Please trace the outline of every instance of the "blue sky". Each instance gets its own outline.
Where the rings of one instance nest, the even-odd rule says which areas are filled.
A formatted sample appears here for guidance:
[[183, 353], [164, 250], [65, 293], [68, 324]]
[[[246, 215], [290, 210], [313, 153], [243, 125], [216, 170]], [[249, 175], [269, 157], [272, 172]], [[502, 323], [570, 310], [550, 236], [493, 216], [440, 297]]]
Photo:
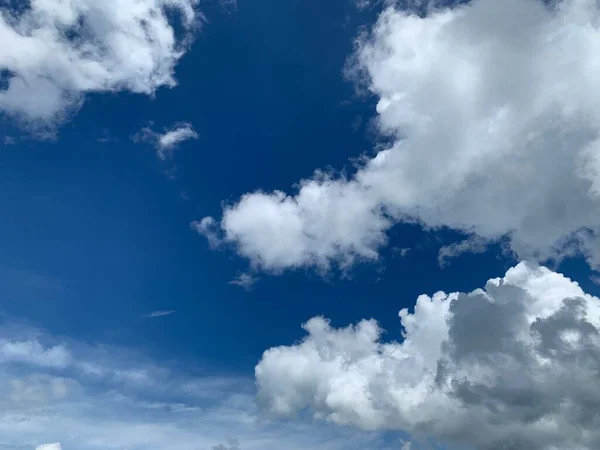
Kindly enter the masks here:
[[[367, 127], [372, 115], [373, 99], [355, 97], [353, 84], [344, 80], [342, 69], [351, 51], [358, 26], [368, 24], [374, 13], [357, 11], [352, 3], [342, 1], [325, 6], [291, 2], [276, 15], [270, 2], [242, 5], [228, 14], [214, 7], [189, 53], [177, 67], [178, 88], [159, 91], [154, 99], [127, 94], [89, 96], [83, 109], [59, 131], [55, 141], [39, 142], [22, 135], [23, 142], [6, 147], [2, 180], [6, 215], [1, 231], [12, 238], [4, 242], [6, 282], [11, 300], [3, 307], [8, 314], [41, 322], [61, 334], [128, 345], [133, 340], [150, 351], [202, 359], [237, 372], [251, 370], [266, 347], [301, 338], [300, 323], [317, 314], [330, 315], [342, 325], [370, 315], [399, 330], [394, 314], [424, 291], [470, 289], [507, 268], [491, 256], [488, 269], [450, 287], [454, 264], [442, 272], [437, 269], [438, 236], [423, 233], [416, 227], [409, 227], [391, 246], [403, 248], [424, 245], [410, 260], [389, 254], [383, 262], [355, 268], [345, 280], [336, 273], [324, 279], [317, 274], [300, 271], [280, 277], [263, 277], [251, 293], [226, 283], [248, 268], [247, 262], [226, 252], [214, 253], [189, 227], [190, 221], [219, 213], [221, 204], [253, 189], [287, 189], [318, 167], [349, 167], [348, 158], [370, 152], [377, 138]], [[172, 163], [177, 169], [172, 179], [163, 173], [168, 168], [155, 158], [153, 146], [132, 142], [129, 138], [152, 121], [157, 131], [183, 120], [193, 124], [200, 138], [182, 144]], [[177, 310], [177, 314], [159, 321], [140, 320], [140, 316], [154, 310]], [[383, 298], [374, 305], [367, 297]]]
[[[537, 0], [510, 0], [503, 6], [484, 0], [459, 5], [394, 2], [240, 0], [236, 2], [143, 0], [136, 11], [133, 0], [112, 0], [100, 8], [89, 0], [53, 3], [39, 0], [20, 12], [11, 1], [0, 2], [0, 39], [12, 42], [0, 50], [1, 88], [0, 229], [0, 373], [1, 448], [49, 450], [209, 448], [230, 449], [424, 449], [423, 439], [469, 448], [593, 448], [600, 440], [593, 423], [576, 423], [569, 408], [551, 414], [532, 400], [532, 426], [517, 398], [557, 390], [568, 363], [534, 343], [570, 330], [577, 334], [575, 350], [596, 352], [598, 286], [592, 281], [600, 263], [597, 236], [600, 207], [596, 134], [600, 131], [600, 99], [586, 94], [593, 84], [600, 35], [597, 6], [586, 0], [564, 0], [560, 6], [545, 6]], [[549, 403], [580, 406], [582, 392], [568, 386]], [[582, 312], [565, 326], [569, 298], [582, 298]], [[471, 413], [480, 420], [484, 438], [467, 431]], [[533, 354], [525, 363], [508, 350], [521, 345]], [[599, 387], [585, 376], [588, 365], [578, 359], [586, 389]], [[519, 20], [521, 44], [515, 45], [511, 20]], [[499, 361], [523, 377], [511, 381]], [[551, 366], [535, 366], [539, 354], [551, 359]], [[477, 402], [456, 387], [472, 386]], [[579, 426], [591, 432], [584, 437], [571, 432]], [[551, 417], [557, 429], [543, 428]]]

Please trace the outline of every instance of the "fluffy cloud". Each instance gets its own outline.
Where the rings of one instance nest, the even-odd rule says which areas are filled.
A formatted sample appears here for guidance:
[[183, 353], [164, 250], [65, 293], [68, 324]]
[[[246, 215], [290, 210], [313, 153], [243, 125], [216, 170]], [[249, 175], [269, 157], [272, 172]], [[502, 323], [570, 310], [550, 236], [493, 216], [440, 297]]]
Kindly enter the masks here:
[[[371, 33], [359, 38], [350, 71], [378, 97], [377, 121], [380, 132], [391, 144], [371, 159], [367, 159], [350, 178], [318, 172], [313, 178], [301, 181], [297, 193], [257, 192], [244, 195], [238, 202], [225, 207], [218, 229], [221, 241], [229, 244], [256, 266], [273, 272], [310, 265], [327, 269], [332, 263], [347, 265], [359, 259], [375, 260], [392, 224], [417, 221], [429, 229], [446, 226], [489, 240], [508, 238], [510, 249], [523, 259], [557, 259], [577, 251], [582, 252], [593, 266], [600, 267], [600, 244], [598, 240], [600, 214], [600, 98], [595, 84], [600, 72], [600, 10], [596, 0], [566, 0], [555, 2], [536, 0], [474, 0], [466, 5], [431, 11], [423, 18], [389, 5], [380, 16]], [[215, 239], [215, 226], [209, 236]]]
[[399, 315], [404, 330], [402, 342], [381, 342], [382, 331], [374, 320], [364, 320], [355, 326], [335, 329], [322, 317], [313, 318], [303, 326], [308, 335], [297, 345], [277, 347], [266, 351], [256, 369], [259, 397], [266, 409], [278, 415], [289, 415], [309, 407], [317, 418], [370, 430], [399, 429], [419, 435], [431, 436], [446, 444], [464, 445], [480, 449], [595, 449], [600, 447], [600, 418], [597, 413], [600, 407], [600, 299], [584, 293], [578, 284], [543, 267], [522, 263], [507, 272], [504, 278], [490, 280], [484, 288], [467, 293], [423, 295], [418, 298], [413, 314], [404, 308]]
[[[79, 341], [66, 340], [20, 325], [7, 326], [5, 322], [0, 328], [0, 336], [5, 339], [0, 345], [0, 448], [13, 450], [121, 450], [126, 449], [195, 450], [215, 448], [253, 450], [272, 448], [330, 450], [388, 449], [378, 436], [304, 421], [288, 424], [261, 420], [255, 405], [255, 389], [251, 379], [223, 376], [197, 375], [206, 372], [205, 368], [193, 368], [189, 371], [150, 360], [131, 350], [103, 345], [95, 347]], [[220, 446], [232, 433], [239, 439]], [[52, 343], [60, 340], [62, 344], [58, 347]], [[70, 355], [58, 359], [57, 354]]]
[[[11, 1], [0, 8], [0, 71], [7, 87], [0, 90], [0, 110], [33, 125], [47, 127], [59, 122], [80, 106], [86, 93], [95, 92], [111, 92], [125, 90], [136, 93], [152, 95], [160, 86], [175, 86], [173, 74], [176, 63], [185, 52], [198, 19], [195, 7], [197, 0], [31, 0], [29, 7], [16, 8]], [[177, 12], [180, 19], [177, 26], [182, 31], [177, 33], [168, 19], [169, 12]]]

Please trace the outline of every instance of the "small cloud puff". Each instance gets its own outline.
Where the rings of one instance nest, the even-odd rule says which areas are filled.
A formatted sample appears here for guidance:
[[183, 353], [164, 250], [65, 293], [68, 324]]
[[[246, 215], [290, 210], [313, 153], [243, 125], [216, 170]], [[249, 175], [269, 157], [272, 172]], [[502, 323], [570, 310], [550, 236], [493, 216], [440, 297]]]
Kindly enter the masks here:
[[181, 143], [187, 140], [197, 139], [198, 135], [189, 122], [180, 122], [161, 133], [152, 130], [150, 126], [144, 128], [132, 138], [135, 141], [143, 141], [152, 143], [156, 148], [158, 158], [163, 161], [171, 159], [174, 149]]
[[49, 444], [43, 444], [36, 447], [36, 450], [62, 450], [62, 447], [60, 443], [51, 443]]
[[248, 273], [240, 273], [235, 278], [228, 282], [228, 284], [237, 286], [241, 287], [247, 291], [251, 290], [259, 279], [260, 278], [254, 277]]

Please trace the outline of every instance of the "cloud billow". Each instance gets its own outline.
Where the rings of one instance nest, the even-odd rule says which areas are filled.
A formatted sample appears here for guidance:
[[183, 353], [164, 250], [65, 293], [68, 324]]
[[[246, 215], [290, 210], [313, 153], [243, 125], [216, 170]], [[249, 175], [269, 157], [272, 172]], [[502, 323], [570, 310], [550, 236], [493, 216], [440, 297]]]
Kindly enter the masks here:
[[316, 418], [369, 430], [399, 429], [422, 437], [432, 437], [447, 445], [462, 445], [483, 450], [508, 449], [554, 450], [561, 449], [591, 450], [600, 447], [600, 394], [598, 376], [600, 369], [600, 300], [583, 292], [578, 284], [559, 274], [531, 264], [522, 263], [508, 271], [504, 277], [490, 280], [484, 288], [467, 293], [420, 295], [412, 314], [405, 308], [399, 313], [404, 330], [402, 342], [382, 342], [382, 331], [374, 320], [364, 320], [355, 326], [335, 329], [324, 318], [314, 317], [303, 326], [308, 335], [298, 344], [267, 349], [256, 369], [259, 399], [266, 410], [276, 415], [289, 416], [309, 408]]
[[428, 228], [448, 227], [490, 241], [507, 240], [509, 250], [522, 259], [544, 261], [581, 253], [595, 269], [600, 267], [600, 143], [600, 97], [596, 88], [600, 64], [600, 9], [594, 0], [568, 0], [547, 3], [537, 0], [475, 0], [465, 5], [432, 10], [422, 18], [391, 5], [384, 9], [370, 33], [359, 36], [349, 69], [378, 99], [377, 122], [380, 134], [392, 143], [362, 165], [351, 178], [321, 172], [299, 183], [298, 192], [251, 192], [224, 208], [222, 218], [210, 229], [209, 238], [231, 245], [257, 268], [272, 272], [301, 267], [329, 268], [332, 264], [347, 266], [361, 260], [376, 260], [387, 241], [387, 232], [395, 223], [417, 222]]
[[[29, 8], [18, 11], [9, 4], [0, 8], [0, 69], [2, 73], [2, 88], [0, 92], [0, 111], [36, 128], [50, 129], [64, 120], [81, 105], [87, 93], [123, 91], [151, 95], [162, 86], [175, 86], [174, 67], [187, 49], [199, 20], [199, 14], [196, 10], [197, 0], [71, 0], [67, 1], [33, 0]], [[182, 33], [175, 32], [174, 25], [168, 19], [168, 11], [177, 13]]]

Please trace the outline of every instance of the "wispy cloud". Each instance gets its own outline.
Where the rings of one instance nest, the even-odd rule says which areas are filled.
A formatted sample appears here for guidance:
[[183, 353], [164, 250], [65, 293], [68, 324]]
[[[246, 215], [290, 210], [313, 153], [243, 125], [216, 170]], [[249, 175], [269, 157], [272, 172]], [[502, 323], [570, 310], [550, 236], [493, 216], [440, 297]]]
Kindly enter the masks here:
[[447, 246], [443, 246], [439, 249], [438, 256], [438, 263], [440, 268], [444, 268], [448, 266], [450, 260], [458, 257], [466, 253], [479, 254], [485, 253], [490, 243], [487, 239], [474, 235], [466, 239], [458, 242], [455, 242]]
[[174, 311], [176, 310], [156, 310], [142, 316], [145, 318], [154, 318], [166, 316], [170, 315], [176, 312]]
[[398, 255], [402, 258], [405, 258], [411, 250], [411, 248], [401, 248], [395, 247], [394, 249], [393, 247], [393, 252], [394, 256]]
[[[260, 417], [255, 401], [256, 390], [253, 379], [220, 374], [207, 374], [207, 368], [174, 366], [163, 362], [150, 360], [130, 349], [103, 345], [97, 347], [16, 324], [0, 327], [0, 337], [13, 346], [2, 345], [0, 352], [11, 357], [0, 358], [0, 409], [3, 415], [0, 425], [0, 448], [58, 450], [117, 450], [142, 448], [192, 450], [217, 448], [234, 435], [225, 448], [239, 448], [245, 450], [263, 450], [267, 448], [284, 448], [288, 450], [354, 450], [386, 448], [381, 436], [302, 420], [295, 423], [272, 422]], [[57, 359], [61, 364], [50, 364]]]
[[228, 282], [228, 284], [240, 287], [248, 291], [252, 289], [257, 282], [258, 282], [259, 278], [255, 277], [248, 273], [240, 273], [233, 279]]
[[149, 126], [144, 128], [132, 137], [135, 142], [143, 141], [152, 143], [156, 148], [158, 158], [163, 161], [172, 158], [173, 151], [179, 144], [187, 140], [197, 139], [198, 135], [189, 122], [178, 122], [171, 127], [160, 132], [155, 131]]
[[238, 439], [234, 438], [230, 438], [229, 440], [228, 438], [228, 446], [226, 446], [222, 444], [212, 447], [212, 450], [240, 450], [240, 443]]
[[219, 3], [222, 9], [227, 12], [232, 12], [237, 10], [238, 8], [238, 4], [237, 0], [219, 0]]

